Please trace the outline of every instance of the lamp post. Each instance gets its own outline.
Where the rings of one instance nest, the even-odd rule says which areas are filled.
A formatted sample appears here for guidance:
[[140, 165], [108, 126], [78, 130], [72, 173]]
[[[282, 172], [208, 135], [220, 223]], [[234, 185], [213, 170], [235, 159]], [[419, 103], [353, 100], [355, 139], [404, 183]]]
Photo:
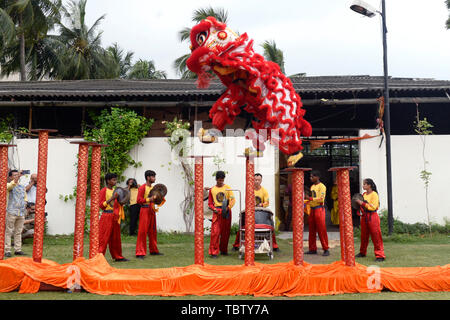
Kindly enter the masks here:
[[387, 43], [386, 36], [387, 32], [386, 23], [386, 17], [385, 0], [382, 0], [382, 9], [381, 13], [363, 1], [353, 1], [353, 2], [350, 8], [354, 11], [365, 16], [370, 17], [375, 16], [375, 13], [379, 13], [382, 17], [383, 35], [383, 55], [384, 77], [384, 101], [385, 105], [384, 120], [384, 124], [386, 139], [386, 159], [387, 181], [388, 216], [388, 234], [391, 235], [393, 231], [393, 212], [392, 189], [392, 179], [391, 156], [390, 118], [390, 110], [389, 95], [388, 76], [387, 53]]

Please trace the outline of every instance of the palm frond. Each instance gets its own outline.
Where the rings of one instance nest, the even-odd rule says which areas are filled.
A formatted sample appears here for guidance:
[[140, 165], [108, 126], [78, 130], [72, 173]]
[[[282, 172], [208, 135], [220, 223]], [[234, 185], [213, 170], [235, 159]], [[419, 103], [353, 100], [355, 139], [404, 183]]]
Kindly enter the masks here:
[[222, 8], [217, 8], [215, 9], [211, 6], [207, 8], [202, 8], [195, 10], [193, 14], [192, 21], [197, 23], [204, 19], [205, 19], [210, 16], [214, 17], [215, 18], [219, 21], [225, 23], [227, 23], [228, 19], [228, 14], [226, 10]]

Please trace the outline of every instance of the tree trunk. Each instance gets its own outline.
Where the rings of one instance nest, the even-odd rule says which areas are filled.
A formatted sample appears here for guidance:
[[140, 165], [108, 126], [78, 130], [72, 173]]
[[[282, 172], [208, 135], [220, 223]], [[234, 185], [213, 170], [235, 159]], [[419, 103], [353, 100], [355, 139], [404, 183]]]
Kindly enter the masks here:
[[[19, 36], [20, 44], [20, 81], [25, 81], [27, 80], [26, 76], [26, 72], [25, 53], [25, 35], [24, 30], [21, 30], [21, 32]], [[19, 27], [20, 29], [23, 25], [23, 18], [21, 14], [19, 17]]]

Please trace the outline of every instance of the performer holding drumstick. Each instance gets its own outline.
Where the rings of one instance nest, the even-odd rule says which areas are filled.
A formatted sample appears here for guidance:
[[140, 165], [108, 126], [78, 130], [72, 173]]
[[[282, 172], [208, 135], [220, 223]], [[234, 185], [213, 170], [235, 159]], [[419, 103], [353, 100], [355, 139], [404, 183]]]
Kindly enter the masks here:
[[370, 236], [374, 245], [374, 252], [376, 257], [376, 261], [380, 262], [385, 260], [385, 256], [384, 252], [383, 243], [380, 225], [380, 219], [377, 212], [379, 205], [379, 198], [376, 185], [372, 179], [367, 178], [363, 180], [363, 188], [365, 191], [363, 194], [363, 200], [355, 200], [360, 205], [361, 221], [361, 242], [360, 251], [355, 257], [365, 257], [366, 254]]
[[114, 192], [114, 188], [117, 183], [117, 175], [113, 173], [107, 173], [105, 176], [106, 185], [100, 192], [100, 207], [103, 211], [100, 218], [99, 225], [99, 252], [105, 255], [107, 246], [109, 245], [109, 250], [113, 259], [118, 262], [130, 261], [122, 256], [121, 239], [120, 220], [124, 218], [123, 211], [123, 207], [117, 200], [119, 194]]
[[[137, 203], [141, 205], [140, 212], [138, 233], [136, 245], [136, 258], [143, 259], [147, 253], [146, 246], [146, 238], [149, 237], [149, 249], [150, 255], [164, 255], [157, 249], [157, 237], [156, 214], [159, 210], [155, 206], [155, 202], [157, 199], [157, 195], [151, 195], [152, 185], [156, 180], [156, 173], [150, 169], [144, 172], [146, 183], [140, 186], [138, 190]], [[162, 206], [165, 202], [164, 197], [161, 202], [157, 205]]]

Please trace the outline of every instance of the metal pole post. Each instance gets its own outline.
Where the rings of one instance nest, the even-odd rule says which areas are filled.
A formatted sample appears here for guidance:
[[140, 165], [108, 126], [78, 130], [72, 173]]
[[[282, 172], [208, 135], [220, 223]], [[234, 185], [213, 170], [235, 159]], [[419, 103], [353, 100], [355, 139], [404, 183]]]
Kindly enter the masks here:
[[391, 156], [391, 146], [390, 123], [390, 109], [389, 96], [388, 73], [387, 50], [387, 39], [386, 15], [385, 0], [382, 0], [382, 12], [381, 12], [383, 28], [383, 55], [384, 77], [384, 88], [385, 118], [384, 122], [386, 138], [386, 158], [387, 180], [387, 188], [388, 210], [388, 234], [391, 235], [393, 231], [393, 210], [392, 187], [392, 179]]

